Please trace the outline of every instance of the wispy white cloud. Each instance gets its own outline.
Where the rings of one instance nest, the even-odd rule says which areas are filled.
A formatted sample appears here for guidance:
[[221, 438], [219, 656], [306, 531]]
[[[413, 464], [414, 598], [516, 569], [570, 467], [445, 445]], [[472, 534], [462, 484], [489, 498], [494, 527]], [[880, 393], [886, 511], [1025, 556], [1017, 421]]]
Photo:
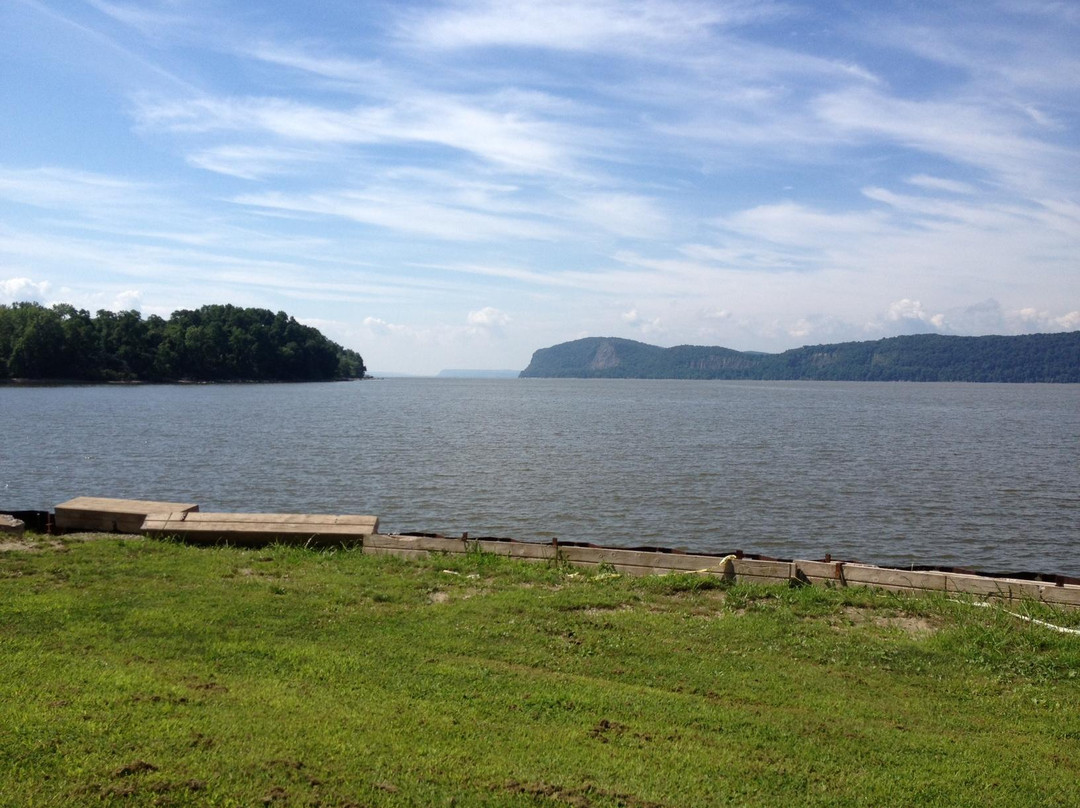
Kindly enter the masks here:
[[448, 96], [420, 94], [398, 103], [337, 109], [279, 98], [202, 98], [171, 101], [144, 100], [137, 112], [143, 127], [193, 135], [220, 132], [246, 132], [253, 135], [270, 135], [288, 142], [355, 145], [387, 143], [413, 143], [446, 147], [463, 152], [510, 170], [526, 173], [565, 171], [570, 161], [570, 134], [557, 123], [533, 119], [514, 110], [494, 109]]
[[970, 195], [977, 193], [977, 188], [970, 183], [922, 174], [907, 178], [907, 182], [912, 185], [933, 191], [944, 191], [949, 193]]
[[592, 52], [627, 52], [661, 60], [673, 49], [691, 44], [706, 45], [715, 29], [769, 19], [786, 12], [787, 6], [771, 2], [700, 2], [696, 0], [551, 0], [542, 4], [525, 0], [475, 0], [450, 4], [430, 12], [410, 16], [403, 24], [403, 35], [415, 39], [421, 46], [443, 48], [516, 47]]
[[16, 169], [0, 166], [0, 197], [23, 204], [52, 209], [62, 208], [99, 209], [103, 206], [135, 206], [146, 203], [149, 188], [146, 184], [81, 170], [58, 167], [45, 167], [29, 169]]
[[654, 239], [666, 237], [670, 230], [669, 220], [655, 201], [643, 196], [623, 193], [586, 194], [577, 199], [576, 218], [625, 238], [642, 239]]
[[320, 159], [316, 152], [309, 150], [288, 149], [242, 145], [224, 145], [204, 149], [188, 155], [187, 160], [191, 165], [207, 170], [243, 179], [258, 180], [275, 175], [296, 173], [301, 170], [299, 164], [313, 162]]
[[326, 215], [400, 232], [451, 241], [471, 241], [510, 238], [549, 240], [555, 238], [558, 231], [546, 224], [515, 217], [497, 216], [465, 208], [430, 202], [402, 191], [389, 192], [374, 189], [365, 191], [348, 191], [312, 194], [301, 196], [272, 192], [235, 196], [233, 201], [239, 204], [299, 213]]
[[468, 263], [456, 264], [417, 264], [418, 268], [438, 270], [456, 277], [475, 276], [483, 280], [512, 281], [527, 287], [538, 288], [549, 287], [561, 287], [565, 289], [575, 289], [581, 291], [587, 288], [587, 284], [583, 283], [581, 274], [563, 270], [543, 272], [537, 270], [511, 266]]
[[237, 44], [237, 50], [261, 62], [309, 74], [326, 81], [334, 88], [350, 90], [360, 94], [387, 97], [406, 90], [401, 80], [378, 59], [365, 60], [336, 55], [329, 55], [305, 49], [296, 44], [264, 40], [253, 44]]
[[[163, 89], [191, 92], [196, 87], [175, 72], [166, 68], [117, 37], [102, 30], [91, 21], [79, 19], [77, 14], [61, 13], [40, 0], [12, 0], [12, 4], [28, 9], [47, 26], [47, 33], [35, 43], [43, 53], [48, 53], [59, 63], [78, 62], [78, 67], [99, 75], [130, 91], [131, 87], [143, 84]], [[101, 3], [99, 10], [106, 11], [110, 4]], [[118, 12], [107, 16], [118, 19]]]
[[986, 171], [996, 180], [1006, 182], [1024, 193], [1035, 194], [1046, 193], [1063, 179], [1053, 171], [1053, 167], [1076, 157], [1075, 152], [1029, 134], [1014, 114], [961, 100], [941, 101], [915, 101], [886, 96], [865, 89], [826, 94], [816, 101], [817, 114], [840, 132], [857, 137], [877, 137]]
[[941, 66], [959, 70], [964, 77], [967, 92], [993, 92], [1000, 98], [1034, 91], [1039, 93], [1076, 90], [1075, 78], [1080, 60], [1071, 46], [1080, 26], [1075, 6], [1067, 3], [1026, 3], [994, 2], [996, 13], [985, 14], [986, 9], [965, 4], [943, 4], [939, 7], [929, 6], [915, 18], [877, 17], [884, 24], [872, 26], [875, 45], [910, 53]]
[[721, 219], [718, 223], [725, 228], [751, 238], [783, 245], [797, 245], [804, 248], [811, 247], [822, 249], [833, 247], [854, 236], [864, 237], [885, 232], [892, 226], [879, 211], [827, 212], [791, 202], [757, 206]]
[[105, 0], [85, 0], [88, 4], [103, 14], [123, 24], [134, 28], [144, 35], [155, 35], [165, 28], [184, 26], [190, 23], [190, 17], [184, 14], [176, 3], [171, 3], [155, 6], [151, 3], [137, 6]]

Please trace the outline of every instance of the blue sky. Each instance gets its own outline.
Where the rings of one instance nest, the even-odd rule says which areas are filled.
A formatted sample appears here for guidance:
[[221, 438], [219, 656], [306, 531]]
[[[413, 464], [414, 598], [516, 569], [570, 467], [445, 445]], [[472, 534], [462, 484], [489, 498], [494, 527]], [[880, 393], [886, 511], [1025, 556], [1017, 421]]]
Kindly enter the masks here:
[[446, 2], [167, 0], [3, 0], [0, 17], [0, 303], [26, 300], [157, 314], [222, 302], [286, 311], [363, 355], [373, 370], [432, 373], [444, 368], [523, 368], [535, 349], [582, 336], [621, 336], [663, 345], [691, 343], [771, 351], [809, 344], [933, 331], [955, 335], [1080, 330], [1080, 4], [1034, 0], [973, 3], [701, 2], [674, 0], [466, 0]]

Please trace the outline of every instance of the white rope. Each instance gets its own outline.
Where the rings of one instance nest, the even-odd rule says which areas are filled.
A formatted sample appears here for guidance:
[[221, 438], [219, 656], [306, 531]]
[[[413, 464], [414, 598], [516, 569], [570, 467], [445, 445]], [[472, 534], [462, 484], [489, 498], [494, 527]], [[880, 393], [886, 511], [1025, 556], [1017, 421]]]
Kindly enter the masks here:
[[[1061, 633], [1080, 635], [1080, 629], [1077, 629], [1055, 625], [1045, 621], [1023, 615], [1003, 609], [1000, 610], [1005, 613], [1018, 619], [1039, 625]], [[959, 600], [950, 599], [951, 602], [964, 604], [976, 607], [991, 608], [992, 604], [984, 602], [967, 602]]]

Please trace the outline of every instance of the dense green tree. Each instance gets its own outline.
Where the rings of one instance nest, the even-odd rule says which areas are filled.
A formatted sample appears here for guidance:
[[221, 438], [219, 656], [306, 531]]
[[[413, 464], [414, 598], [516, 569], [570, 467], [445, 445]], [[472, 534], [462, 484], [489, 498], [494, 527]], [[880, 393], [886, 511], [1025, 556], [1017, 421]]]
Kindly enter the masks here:
[[337, 378], [362, 378], [366, 371], [361, 355], [331, 342], [316, 329], [299, 323], [284, 312], [216, 305], [174, 312], [168, 321], [154, 314], [144, 321], [138, 311], [109, 312], [101, 309], [95, 316], [64, 303], [48, 309], [36, 303], [17, 303], [10, 306], [0, 305], [0, 378], [96, 380], [323, 380]]
[[65, 368], [64, 332], [59, 315], [54, 311], [39, 306], [22, 309], [22, 326], [14, 336], [7, 364], [11, 375], [29, 378], [57, 378]]

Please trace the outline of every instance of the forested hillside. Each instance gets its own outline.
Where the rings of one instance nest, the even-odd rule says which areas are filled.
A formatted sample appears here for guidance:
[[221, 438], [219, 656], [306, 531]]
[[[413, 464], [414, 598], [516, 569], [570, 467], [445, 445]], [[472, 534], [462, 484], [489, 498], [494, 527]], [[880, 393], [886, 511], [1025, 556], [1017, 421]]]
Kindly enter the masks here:
[[113, 312], [102, 310], [93, 316], [64, 303], [47, 308], [35, 303], [17, 303], [11, 306], [0, 305], [0, 379], [11, 378], [93, 381], [159, 381], [192, 380], [309, 381], [363, 377], [366, 369], [360, 355], [331, 341], [313, 327], [302, 325], [286, 313], [227, 305], [211, 305], [174, 312], [168, 320], [152, 315], [144, 320], [138, 311]]
[[961, 337], [930, 334], [897, 337], [871, 341], [808, 346], [775, 354], [740, 352], [724, 348], [687, 345], [665, 348], [619, 338], [585, 338], [536, 351], [521, 377], [724, 379], [873, 381], [1063, 382], [1080, 383], [1080, 332], [1010, 336]]

